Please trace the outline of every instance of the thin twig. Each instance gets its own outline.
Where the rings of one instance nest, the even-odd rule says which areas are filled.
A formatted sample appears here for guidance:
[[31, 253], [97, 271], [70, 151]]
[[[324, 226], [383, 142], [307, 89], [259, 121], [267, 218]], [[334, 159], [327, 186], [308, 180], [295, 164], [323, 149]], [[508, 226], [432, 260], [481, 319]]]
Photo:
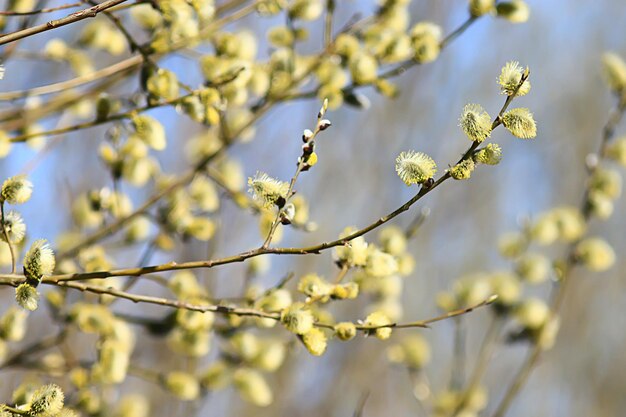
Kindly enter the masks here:
[[459, 390], [463, 384], [465, 379], [466, 347], [466, 333], [465, 324], [462, 319], [462, 317], [457, 317], [454, 321], [454, 331], [453, 354], [450, 384], [450, 389], [454, 391]]
[[452, 414], [451, 417], [457, 416], [464, 408], [474, 392], [479, 385], [482, 378], [489, 364], [489, 360], [497, 344], [498, 337], [500, 328], [504, 322], [500, 316], [494, 316], [492, 318], [479, 351], [473, 370]]

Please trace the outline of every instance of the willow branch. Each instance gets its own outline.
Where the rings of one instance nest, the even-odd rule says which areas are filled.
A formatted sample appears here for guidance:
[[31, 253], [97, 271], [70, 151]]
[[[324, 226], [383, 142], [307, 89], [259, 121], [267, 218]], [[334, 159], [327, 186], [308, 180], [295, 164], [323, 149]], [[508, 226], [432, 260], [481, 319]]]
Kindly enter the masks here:
[[[265, 318], [280, 321], [280, 314], [276, 312], [266, 312], [259, 310], [223, 305], [201, 305], [159, 297], [133, 294], [110, 287], [103, 287], [87, 284], [72, 282], [55, 282], [43, 280], [43, 284], [74, 289], [79, 291], [111, 296], [131, 301], [135, 303], [143, 303], [152, 304], [179, 309], [202, 312], [210, 312], [220, 314]], [[428, 319], [404, 323], [394, 323], [378, 326], [356, 325], [357, 330], [368, 331], [384, 328], [394, 328], [398, 329], [411, 328], [428, 328], [430, 324], [467, 314], [478, 308], [489, 305], [496, 300], [497, 296], [493, 295], [478, 304]], [[17, 285], [20, 280], [13, 281], [0, 278], [0, 285]], [[333, 329], [333, 325], [321, 323], [316, 323], [317, 327]], [[53, 342], [48, 340], [46, 346]], [[59, 340], [57, 336], [54, 340]]]
[[133, 109], [129, 111], [116, 114], [100, 119], [95, 119], [90, 121], [52, 130], [19, 135], [11, 138], [10, 141], [14, 143], [20, 142], [24, 142], [37, 137], [51, 136], [63, 134], [85, 129], [120, 120], [129, 119], [134, 115], [156, 108], [173, 105], [177, 104], [186, 98], [192, 96], [197, 93], [194, 92], [172, 99], [149, 104], [144, 106]]
[[[533, 369], [538, 362], [541, 356], [542, 350], [538, 343], [534, 342], [529, 350], [525, 359], [505, 393], [503, 398], [494, 412], [493, 417], [504, 417], [514, 400], [526, 383]], [[574, 255], [576, 241], [569, 248], [562, 274], [560, 284], [552, 294], [550, 306], [550, 316], [555, 317], [559, 312], [564, 299], [569, 283], [571, 279], [570, 275], [577, 261]], [[621, 96], [617, 105], [611, 112], [607, 122], [604, 126], [600, 143], [598, 154], [599, 157], [603, 157], [607, 146], [614, 134], [615, 128], [621, 120], [626, 110], [626, 96]], [[584, 191], [583, 200], [580, 208], [586, 222], [590, 219], [591, 213], [588, 207], [589, 184], [587, 184]], [[588, 175], [592, 175], [596, 169], [596, 165], [589, 169]]]
[[28, 97], [55, 93], [74, 88], [86, 84], [90, 83], [99, 79], [108, 77], [108, 76], [128, 70], [140, 65], [143, 58], [139, 55], [124, 60], [88, 74], [65, 81], [39, 87], [31, 88], [33, 89], [0, 93], [0, 101], [11, 100]]
[[15, 41], [21, 39], [54, 29], [86, 19], [95, 17], [99, 13], [126, 1], [128, 0], [108, 0], [98, 5], [88, 8], [71, 14], [62, 19], [54, 20], [48, 22], [40, 25], [0, 36], [0, 45], [4, 45]]
[[[498, 299], [497, 295], [493, 295], [474, 305], [464, 308], [452, 311], [429, 319], [404, 323], [391, 323], [377, 326], [357, 325], [355, 329], [362, 331], [370, 331], [383, 328], [392, 328], [396, 329], [413, 328], [429, 328], [431, 324], [446, 320], [451, 318], [455, 318], [470, 313], [479, 308], [490, 305]], [[334, 325], [318, 323], [316, 325], [324, 328], [333, 329]]]

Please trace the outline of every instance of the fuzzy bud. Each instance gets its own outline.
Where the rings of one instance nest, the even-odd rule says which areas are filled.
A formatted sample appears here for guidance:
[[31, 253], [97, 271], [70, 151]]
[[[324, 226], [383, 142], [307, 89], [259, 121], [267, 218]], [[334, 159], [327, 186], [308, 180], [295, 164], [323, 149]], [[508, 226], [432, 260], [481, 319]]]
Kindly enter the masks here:
[[546, 281], [549, 275], [551, 268], [550, 260], [544, 256], [540, 254], [528, 253], [518, 260], [515, 268], [517, 273], [527, 282], [533, 284], [541, 283]]
[[449, 169], [450, 176], [456, 180], [462, 180], [469, 179], [472, 173], [475, 168], [475, 162], [471, 159], [465, 159]]
[[295, 19], [309, 21], [316, 20], [322, 13], [324, 8], [321, 0], [296, 0], [289, 6], [289, 14], [290, 18]]
[[[606, 147], [606, 156], [614, 161], [618, 163], [623, 167], [626, 167], [626, 137], [621, 137], [616, 139]], [[625, 69], [625, 86], [626, 84], [626, 67]]]
[[324, 97], [322, 105], [318, 113], [318, 119], [322, 119], [325, 115], [327, 110], [329, 107], [329, 99]]
[[332, 125], [329, 119], [322, 119], [319, 123], [319, 130], [322, 131], [326, 130], [327, 129]]
[[243, 399], [253, 404], [261, 407], [265, 407], [269, 405], [273, 402], [273, 395], [271, 390], [266, 381], [260, 373], [251, 369], [245, 368], [239, 368], [234, 375], [234, 384]]
[[558, 317], [553, 317], [547, 321], [536, 336], [536, 342], [539, 348], [544, 351], [550, 350], [554, 345], [559, 330], [560, 324]]
[[155, 150], [161, 150], [165, 149], [167, 143], [164, 126], [159, 121], [147, 115], [135, 115], [131, 120], [136, 132], [137, 136], [147, 144], [151, 148]]
[[621, 195], [622, 183], [622, 179], [620, 173], [616, 170], [601, 168], [597, 168], [594, 172], [589, 181], [589, 189], [593, 192], [602, 194], [611, 199], [616, 199]]
[[160, 68], [148, 78], [146, 85], [146, 90], [156, 98], [161, 98], [165, 100], [172, 100], [177, 98], [179, 94], [179, 86], [177, 77], [175, 73], [171, 71]]
[[587, 206], [589, 210], [590, 215], [598, 218], [602, 220], [606, 220], [612, 215], [614, 208], [613, 202], [611, 198], [600, 192], [591, 191], [588, 195], [587, 200]]
[[343, 341], [347, 341], [353, 339], [356, 335], [357, 331], [356, 327], [353, 323], [349, 322], [342, 322], [335, 325], [334, 328], [335, 336]]
[[274, 179], [262, 172], [257, 172], [255, 176], [248, 178], [249, 192], [253, 194], [255, 200], [259, 201], [264, 207], [269, 208], [274, 205], [281, 206], [283, 205], [287, 198], [287, 193], [289, 189], [289, 183]]
[[482, 149], [475, 153], [473, 158], [476, 163], [482, 163], [488, 165], [496, 165], [501, 161], [502, 157], [502, 151], [500, 145], [493, 143], [488, 144]]
[[44, 275], [50, 275], [53, 273], [55, 265], [55, 260], [54, 253], [45, 239], [37, 239], [31, 246], [24, 258], [24, 273], [28, 279], [34, 280], [40, 282]]
[[36, 289], [31, 285], [27, 283], [22, 283], [16, 288], [15, 293], [15, 298], [17, 303], [23, 308], [30, 311], [34, 311], [38, 308], [39, 295]]
[[[4, 232], [1, 233], [0, 234], [0, 239], [6, 242], [8, 236], [9, 242], [14, 243], [18, 243], [22, 241], [24, 237], [26, 230], [26, 226], [23, 221], [19, 213], [11, 211], [5, 214], [1, 225], [0, 226], [4, 228]], [[7, 236], [5, 236], [5, 231]]]
[[278, 370], [285, 360], [287, 353], [286, 345], [280, 341], [271, 341], [264, 344], [261, 348], [258, 355], [254, 359], [252, 363], [256, 368], [269, 372], [274, 372]]
[[438, 56], [440, 52], [440, 43], [442, 35], [442, 29], [437, 25], [430, 22], [420, 22], [413, 26], [410, 33], [412, 45], [414, 50], [414, 59], [419, 63], [424, 64], [434, 61]]
[[417, 370], [422, 368], [430, 361], [431, 355], [430, 347], [423, 336], [416, 334], [414, 335], [405, 336], [401, 343], [390, 346], [387, 350], [387, 357], [390, 362], [395, 363], [400, 363], [406, 365], [408, 368]]
[[502, 93], [511, 96], [517, 91], [516, 96], [525, 96], [530, 90], [531, 86], [529, 81], [525, 80], [523, 84], [519, 86], [520, 83], [525, 71], [517, 61], [511, 61], [506, 63], [501, 70], [501, 74], [498, 78], [498, 83], [500, 86]]
[[482, 142], [491, 135], [491, 118], [487, 112], [478, 104], [467, 104], [464, 108], [460, 119], [459, 120], [460, 124], [459, 125], [470, 140], [478, 143]]
[[615, 262], [616, 258], [615, 252], [607, 242], [600, 238], [591, 237], [584, 240], [577, 244], [575, 251], [576, 256], [585, 267], [592, 271], [602, 272], [612, 267]]
[[366, 335], [374, 335], [380, 340], [386, 340], [391, 336], [392, 330], [390, 327], [378, 327], [391, 324], [391, 320], [384, 314], [380, 312], [374, 312], [367, 316], [364, 322], [364, 326], [369, 327], [375, 327], [375, 329], [370, 329], [366, 330]]
[[301, 339], [304, 345], [311, 355], [320, 356], [325, 352], [327, 345], [327, 340], [326, 336], [323, 331], [317, 328], [312, 328], [311, 330], [301, 336]]
[[479, 17], [485, 14], [490, 12], [494, 9], [495, 5], [495, 0], [469, 0], [469, 9], [471, 16], [475, 17]]
[[330, 295], [332, 290], [332, 286], [326, 281], [322, 278], [316, 274], [307, 274], [301, 278], [296, 289], [300, 292], [308, 296], [313, 298], [317, 298], [326, 297]]
[[164, 384], [167, 390], [181, 400], [186, 401], [191, 401], [197, 399], [200, 393], [200, 386], [197, 378], [190, 374], [184, 372], [174, 371], [166, 375], [164, 379]]
[[115, 407], [114, 417], [150, 417], [150, 404], [148, 400], [144, 395], [138, 394], [126, 394], [120, 399], [118, 401]]
[[314, 136], [313, 132], [309, 129], [305, 129], [303, 132], [302, 139], [304, 143], [308, 143], [313, 137]]
[[603, 72], [607, 83], [611, 89], [617, 92], [623, 92], [626, 88], [626, 63], [621, 57], [614, 53], [608, 52], [602, 56]]
[[29, 416], [38, 417], [52, 417], [57, 415], [63, 407], [64, 403], [64, 393], [58, 385], [54, 384], [51, 384], [40, 387], [33, 395], [30, 404]]
[[348, 299], [354, 299], [358, 297], [359, 292], [359, 288], [358, 284], [354, 282], [351, 282], [346, 284], [340, 285], [335, 285], [332, 287], [331, 296], [334, 299], [341, 299], [339, 300]]
[[314, 318], [310, 311], [304, 309], [305, 307], [303, 303], [293, 303], [293, 304], [281, 312], [281, 321], [287, 330], [293, 333], [300, 335], [307, 333], [313, 328]]
[[349, 61], [349, 69], [353, 80], [355, 84], [363, 85], [373, 83], [378, 77], [378, 65], [375, 58], [373, 56], [366, 53], [360, 52], [352, 55]]
[[398, 263], [396, 259], [393, 255], [381, 251], [372, 246], [369, 247], [373, 249], [368, 252], [365, 268], [365, 272], [372, 277], [383, 278], [394, 274], [398, 272]]
[[507, 272], [497, 272], [492, 275], [489, 280], [489, 284], [493, 293], [498, 296], [496, 303], [500, 306], [510, 306], [518, 301], [522, 293], [521, 284], [518, 277], [511, 273]]
[[524, 139], [528, 139], [536, 137], [537, 131], [536, 123], [531, 112], [526, 108], [515, 108], [505, 113], [502, 117], [502, 122], [506, 128], [508, 130], [516, 137]]
[[232, 376], [232, 372], [227, 363], [219, 360], [212, 363], [203, 373], [200, 382], [203, 387], [209, 390], [216, 390], [224, 388], [231, 382]]
[[411, 151], [401, 152], [396, 159], [396, 171], [399, 177], [404, 181], [406, 185], [419, 184], [423, 184], [424, 183], [435, 175], [437, 171], [437, 167], [432, 158], [425, 154], [420, 152]]
[[[498, 248], [501, 255], [506, 258], [514, 258], [518, 256], [523, 253], [526, 249], [528, 245], [527, 240], [523, 234], [516, 232], [511, 232], [503, 234], [499, 239], [498, 242]], [[556, 228], [555, 230], [555, 239], [556, 237]]]
[[381, 244], [384, 251], [390, 254], [395, 256], [399, 256], [403, 254], [406, 250], [407, 246], [407, 241], [406, 237], [404, 233], [399, 227], [395, 226], [388, 226], [383, 229], [379, 235], [379, 239]]
[[541, 328], [545, 324], [548, 319], [551, 311], [544, 301], [534, 298], [530, 298], [521, 303], [515, 310], [515, 317], [519, 323], [527, 329], [534, 330]]
[[523, 23], [527, 21], [530, 15], [530, 10], [527, 4], [522, 0], [513, 0], [511, 1], [498, 3], [496, 7], [497, 16], [505, 19], [513, 23]]
[[[368, 244], [362, 236], [353, 239], [346, 243], [345, 246], [339, 246], [335, 248], [335, 256], [340, 263], [346, 263], [349, 265], [365, 266], [368, 254]], [[349, 226], [343, 230], [339, 237], [343, 238], [348, 236], [355, 232], [357, 229]]]
[[14, 342], [21, 341], [24, 337], [26, 333], [26, 326], [27, 312], [16, 307], [10, 307], [0, 319], [0, 339]]
[[32, 194], [32, 183], [26, 179], [25, 175], [19, 175], [6, 179], [3, 183], [0, 192], [0, 203], [5, 202], [9, 204], [22, 204], [28, 201]]

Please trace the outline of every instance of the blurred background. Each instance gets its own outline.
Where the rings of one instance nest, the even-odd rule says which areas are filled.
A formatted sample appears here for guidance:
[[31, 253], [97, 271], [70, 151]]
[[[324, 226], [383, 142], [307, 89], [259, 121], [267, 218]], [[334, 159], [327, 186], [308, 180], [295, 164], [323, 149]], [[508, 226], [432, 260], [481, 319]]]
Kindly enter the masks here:
[[[384, 99], [371, 88], [361, 90], [372, 102], [367, 112], [345, 106], [327, 114], [334, 126], [318, 138], [318, 165], [299, 179], [296, 189], [310, 201], [310, 218], [320, 226], [312, 234], [286, 228], [281, 246], [304, 246], [335, 239], [347, 224], [362, 227], [403, 204], [416, 190], [401, 183], [394, 170], [395, 157], [403, 150], [413, 149], [431, 154], [442, 170], [469, 146], [457, 123], [464, 104], [479, 103], [493, 116], [504, 102], [495, 81], [503, 64], [513, 59], [531, 68], [531, 94], [516, 100], [516, 105], [532, 109], [539, 129], [535, 140], [519, 140], [498, 128], [492, 139], [502, 146], [504, 158], [498, 166], [480, 166], [469, 181], [448, 181], [392, 223], [405, 228], [424, 206], [432, 212], [408, 248], [416, 260], [416, 271], [403, 282], [404, 321], [437, 316], [436, 294], [449, 288], [458, 277], [468, 273], [511, 268], [497, 253], [497, 239], [503, 232], [518, 230], [520, 220], [558, 205], [579, 204], [585, 179], [584, 156], [596, 150], [613, 100], [601, 77], [600, 56], [607, 49], [626, 57], [626, 4], [621, 0], [557, 0], [551, 1], [527, 0], [532, 12], [528, 23], [516, 25], [490, 17], [482, 18], [444, 51], [434, 63], [416, 67], [396, 79], [402, 94], [395, 100]], [[591, 275], [577, 269], [563, 309], [562, 325], [555, 348], [544, 355], [508, 416], [617, 416], [626, 408], [626, 278], [623, 272], [626, 265], [626, 202], [617, 200], [613, 217], [606, 222], [593, 221], [590, 234], [604, 236], [618, 254], [617, 265], [608, 272]], [[130, 376], [122, 388], [150, 395], [155, 416], [175, 415], [232, 416], [351, 416], [366, 394], [363, 416], [408, 416], [424, 414], [414, 396], [412, 381], [405, 369], [388, 365], [385, 355], [386, 342], [360, 337], [348, 343], [330, 342], [328, 352], [320, 359], [297, 347], [282, 368], [268, 380], [275, 393], [275, 403], [263, 409], [243, 403], [232, 389], [212, 393], [196, 408], [176, 404], [160, 388]], [[92, 187], [110, 186], [110, 180], [96, 153], [106, 131], [104, 126], [48, 139], [53, 145], [40, 154], [25, 146], [15, 146], [10, 156], [0, 161], [0, 179], [27, 171], [36, 188], [32, 200], [22, 208], [31, 238], [42, 237], [52, 240], [71, 225], [70, 211], [71, 197]], [[313, 127], [320, 102], [304, 100], [276, 107], [258, 123], [254, 142], [234, 144], [228, 154], [242, 163], [246, 177], [260, 170], [287, 181], [300, 151], [302, 129]], [[224, 198], [218, 232], [210, 244], [189, 243], [172, 253], [156, 253], [150, 263], [193, 260], [230, 255], [262, 244], [257, 219]], [[184, 154], [185, 142], [203, 127], [178, 114], [170, 107], [147, 113], [163, 122], [168, 134], [168, 150], [157, 154], [164, 173], [181, 173], [189, 166]], [[6, 64], [0, 92], [21, 90], [72, 78], [64, 65], [12, 57]], [[454, 330], [453, 321], [444, 321], [427, 330], [411, 329], [424, 335], [432, 347], [432, 361], [425, 371], [434, 392], [444, 389], [450, 380]], [[313, 271], [331, 278], [336, 270], [330, 250], [317, 256], [271, 257], [271, 269], [257, 281], [264, 287], [274, 285], [289, 271], [299, 276]], [[488, 416], [524, 357], [525, 345], [498, 346], [484, 381], [489, 390]], [[465, 0], [418, 0], [411, 5], [412, 21], [430, 20], [441, 25], [447, 34], [468, 18]], [[246, 265], [236, 264], [199, 272], [217, 298], [237, 295], [243, 284]], [[141, 336], [132, 360], [137, 366], [176, 369], [183, 365], [156, 339]], [[485, 332], [490, 312], [485, 308], [464, 317], [468, 369]], [[336, 26], [348, 21], [356, 12], [372, 13], [376, 6], [371, 0], [337, 1]], [[174, 55], [160, 63], [195, 85], [201, 76], [196, 65], [187, 58]], [[251, 15], [227, 28], [261, 33], [281, 21]], [[25, 376], [24, 370], [2, 370], [0, 396], [5, 399]], [[27, 343], [50, 329], [43, 309], [30, 316]], [[140, 247], [115, 253], [118, 267], [133, 266], [142, 252]], [[39, 51], [52, 34], [48, 32], [20, 42], [18, 50]], [[334, 310], [338, 320], [363, 318], [362, 306], [357, 303]], [[120, 302], [117, 310], [160, 316], [164, 309]], [[53, 31], [55, 36], [71, 42], [86, 21]], [[129, 188], [125, 189], [138, 207], [150, 190]], [[0, 289], [1, 310], [12, 304], [13, 289]], [[312, 41], [321, 39], [320, 22], [310, 23]], [[116, 87], [119, 92], [138, 88], [135, 80]], [[261, 56], [270, 48], [262, 36], [258, 38]], [[546, 297], [549, 287], [535, 287], [535, 295]], [[134, 290], [158, 293], [153, 287], [138, 285]], [[56, 119], [42, 123], [47, 130], [62, 122]], [[5, 111], [24, 101], [1, 103]], [[621, 125], [617, 135], [626, 134], [626, 126]], [[365, 238], [374, 242], [377, 231]]]

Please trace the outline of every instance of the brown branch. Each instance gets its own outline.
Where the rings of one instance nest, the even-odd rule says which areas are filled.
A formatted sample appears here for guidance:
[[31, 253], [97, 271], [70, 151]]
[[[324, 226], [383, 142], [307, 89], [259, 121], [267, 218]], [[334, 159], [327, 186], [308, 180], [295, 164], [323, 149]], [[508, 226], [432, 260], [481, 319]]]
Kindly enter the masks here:
[[98, 13], [124, 2], [128, 0], [108, 0], [100, 4], [71, 14], [62, 19], [54, 20], [48, 22], [40, 25], [10, 33], [2, 36], [0, 36], [0, 45], [4, 45], [15, 41], [21, 39], [54, 29], [86, 19], [95, 17]]

